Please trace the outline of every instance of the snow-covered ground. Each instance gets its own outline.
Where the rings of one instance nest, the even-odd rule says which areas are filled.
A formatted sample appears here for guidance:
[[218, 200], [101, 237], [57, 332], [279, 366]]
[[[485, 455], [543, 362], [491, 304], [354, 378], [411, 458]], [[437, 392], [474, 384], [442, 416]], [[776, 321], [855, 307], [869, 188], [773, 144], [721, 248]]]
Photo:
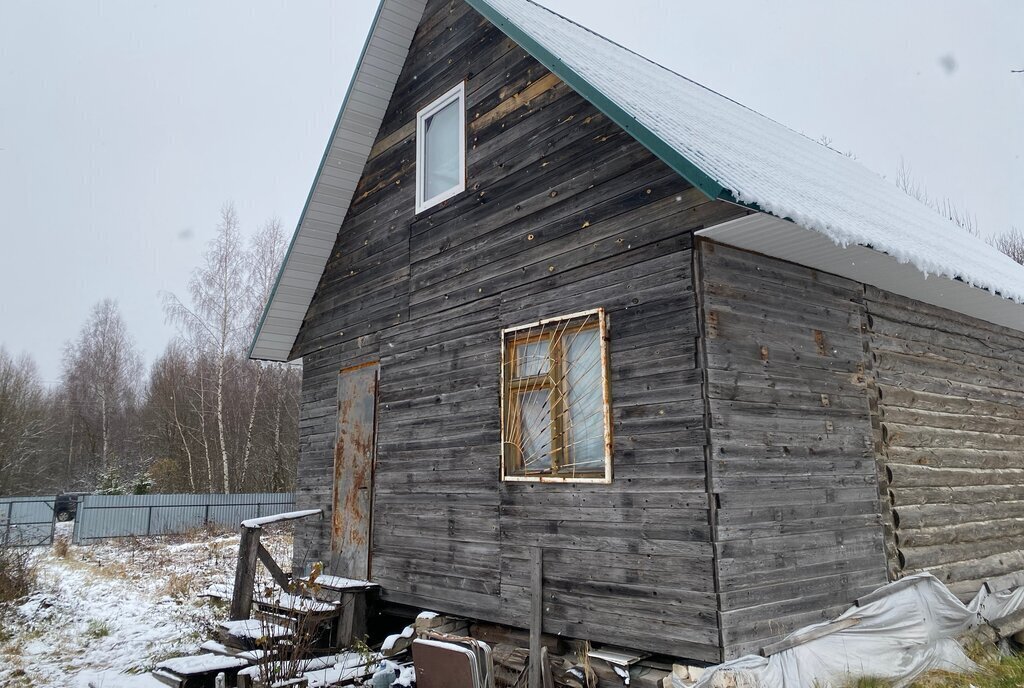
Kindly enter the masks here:
[[[0, 686], [35, 687], [112, 688], [161, 685], [145, 674], [164, 658], [196, 652], [200, 643], [210, 638], [216, 624], [226, 618], [226, 604], [199, 595], [212, 585], [232, 586], [238, 543], [238, 535], [204, 533], [191, 536], [117, 540], [89, 546], [69, 546], [66, 557], [59, 557], [55, 548], [40, 548], [35, 555], [39, 567], [37, 589], [31, 596], [14, 603], [0, 604]], [[262, 538], [276, 560], [286, 565], [291, 555], [291, 535], [268, 532]], [[70, 524], [59, 524], [58, 538], [70, 538]]]

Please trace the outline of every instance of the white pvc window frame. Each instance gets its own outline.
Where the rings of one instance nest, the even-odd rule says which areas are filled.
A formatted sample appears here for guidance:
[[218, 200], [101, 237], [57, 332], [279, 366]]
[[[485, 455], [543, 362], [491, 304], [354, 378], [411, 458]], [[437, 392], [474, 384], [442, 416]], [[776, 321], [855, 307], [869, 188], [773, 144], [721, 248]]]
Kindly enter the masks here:
[[[416, 130], [416, 213], [422, 212], [464, 191], [466, 187], [466, 128], [465, 83], [461, 82], [417, 113]], [[454, 102], [458, 102], [459, 126], [459, 180], [456, 185], [429, 198], [424, 198], [426, 181], [424, 147], [426, 141], [425, 132], [425, 122], [433, 115]]]

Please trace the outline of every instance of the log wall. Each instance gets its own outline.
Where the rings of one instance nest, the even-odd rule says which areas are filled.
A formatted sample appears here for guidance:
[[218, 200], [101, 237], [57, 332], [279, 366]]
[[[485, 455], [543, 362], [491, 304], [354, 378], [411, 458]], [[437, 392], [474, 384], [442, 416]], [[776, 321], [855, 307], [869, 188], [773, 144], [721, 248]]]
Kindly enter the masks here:
[[887, 582], [874, 447], [874, 437], [862, 324], [865, 317], [862, 287], [859, 283], [722, 245], [700, 240], [697, 253], [709, 422], [708, 482], [718, 506], [714, 528], [722, 639], [727, 658], [750, 653], [804, 625], [828, 619], [846, 609], [855, 598]]
[[866, 303], [882, 433], [881, 455], [885, 464], [900, 569], [906, 574], [930, 570], [964, 599], [973, 596], [985, 579], [1024, 568], [1024, 337], [1021, 333], [867, 286]]
[[[529, 548], [545, 546], [545, 631], [712, 661], [721, 658], [708, 495], [704, 470], [705, 411], [696, 356], [698, 329], [691, 270], [693, 230], [743, 215], [746, 210], [706, 198], [462, 2], [430, 1], [357, 190], [292, 354], [305, 360], [297, 508], [330, 508], [339, 369], [377, 358], [381, 365], [370, 572], [388, 601], [524, 627], [528, 625]], [[500, 483], [500, 364], [501, 328], [596, 307], [605, 308], [609, 318], [615, 476], [611, 485]], [[467, 192], [418, 215], [414, 214], [415, 113], [461, 80], [466, 80], [468, 141]], [[296, 566], [327, 556], [330, 517], [296, 535]]]

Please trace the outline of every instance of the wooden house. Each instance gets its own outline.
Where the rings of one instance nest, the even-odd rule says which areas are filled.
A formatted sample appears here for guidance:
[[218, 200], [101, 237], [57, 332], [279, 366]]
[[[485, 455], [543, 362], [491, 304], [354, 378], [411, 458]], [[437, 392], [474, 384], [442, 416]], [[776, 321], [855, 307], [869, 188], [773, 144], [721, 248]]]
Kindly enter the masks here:
[[331, 573], [379, 582], [384, 601], [520, 627], [528, 625], [532, 548], [544, 548], [544, 631], [709, 662], [737, 656], [842, 610], [860, 595], [908, 572], [929, 570], [966, 596], [986, 579], [1024, 566], [1024, 269], [851, 160], [527, 0], [383, 0], [250, 353], [254, 359], [303, 360], [297, 505], [332, 514], [296, 533], [296, 566], [323, 560]]

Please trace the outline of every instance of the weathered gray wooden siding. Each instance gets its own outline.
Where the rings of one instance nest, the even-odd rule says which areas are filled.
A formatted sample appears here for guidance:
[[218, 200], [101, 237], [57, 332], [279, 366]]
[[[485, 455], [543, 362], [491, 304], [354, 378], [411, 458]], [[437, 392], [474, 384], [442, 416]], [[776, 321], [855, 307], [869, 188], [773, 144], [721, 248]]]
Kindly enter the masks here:
[[[744, 214], [744, 209], [709, 201], [463, 3], [430, 1], [330, 260], [292, 354], [305, 357], [297, 504], [330, 509], [338, 369], [379, 357], [381, 368], [371, 573], [391, 601], [522, 626], [528, 625], [527, 548], [539, 544], [548, 548], [545, 630], [700, 659], [720, 658], [709, 503], [704, 470], [704, 406], [695, 355], [698, 330], [691, 269], [692, 230]], [[502, 484], [499, 480], [500, 331], [503, 327], [601, 306], [610, 320], [615, 478], [611, 485]], [[461, 80], [466, 79], [468, 138], [467, 191], [443, 205], [414, 216], [415, 112]], [[304, 527], [296, 541], [297, 564], [327, 557], [330, 517]]]
[[900, 562], [905, 574], [928, 569], [964, 598], [974, 595], [984, 579], [1024, 568], [1024, 334], [870, 287], [866, 288], [866, 302], [883, 440], [882, 454], [888, 473], [890, 498]]
[[751, 652], [804, 625], [826, 619], [846, 608], [857, 596], [887, 582], [872, 430], [861, 323], [865, 317], [862, 286], [852, 281], [703, 240], [698, 249], [698, 294], [702, 304], [710, 427], [709, 475], [712, 493], [717, 502], [715, 541], [723, 642], [727, 658]]

